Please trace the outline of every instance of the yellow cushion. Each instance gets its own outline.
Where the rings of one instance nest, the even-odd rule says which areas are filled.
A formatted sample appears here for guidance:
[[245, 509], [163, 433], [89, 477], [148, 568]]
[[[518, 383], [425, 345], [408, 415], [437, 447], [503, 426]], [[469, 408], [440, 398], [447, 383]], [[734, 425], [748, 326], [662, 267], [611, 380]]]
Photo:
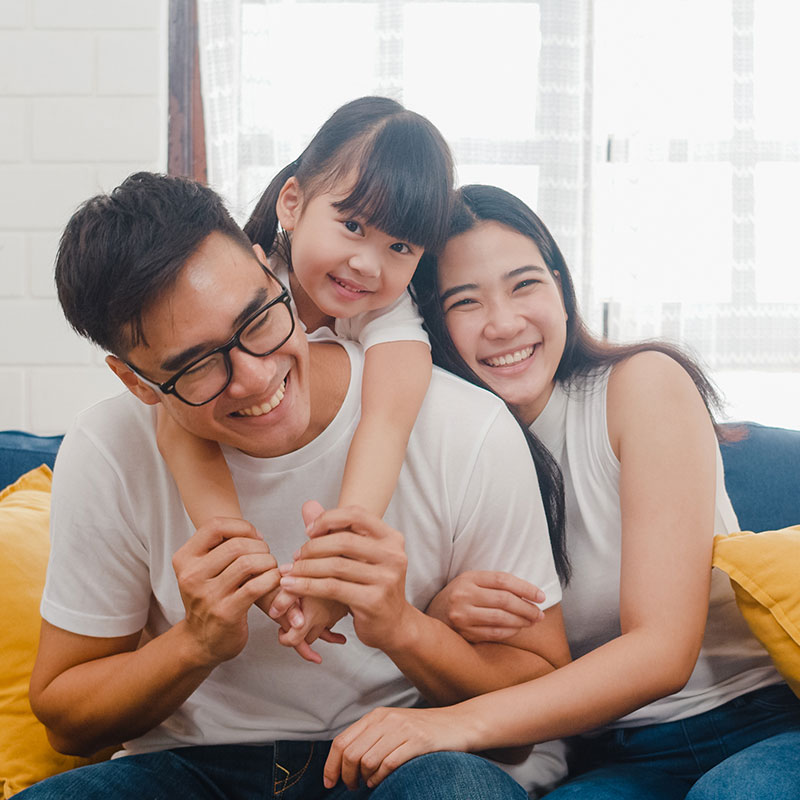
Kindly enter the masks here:
[[28, 698], [28, 685], [37, 650], [40, 624], [39, 605], [44, 582], [49, 550], [49, 520], [51, 471], [45, 464], [27, 473], [0, 493], [0, 608], [3, 614], [0, 629], [0, 652], [2, 656], [0, 671], [0, 783], [4, 799], [41, 779], [87, 762], [83, 759], [58, 754], [49, 745], [44, 728], [32, 713]]
[[728, 573], [734, 590], [738, 606], [754, 635], [765, 647], [779, 671], [796, 695], [800, 696], [800, 525], [779, 530], [759, 533], [741, 532], [715, 538], [713, 565]]

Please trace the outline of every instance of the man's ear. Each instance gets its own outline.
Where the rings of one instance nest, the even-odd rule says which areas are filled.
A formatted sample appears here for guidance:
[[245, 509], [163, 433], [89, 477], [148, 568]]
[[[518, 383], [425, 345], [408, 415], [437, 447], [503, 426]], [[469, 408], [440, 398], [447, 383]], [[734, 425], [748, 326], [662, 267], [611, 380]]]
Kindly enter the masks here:
[[255, 253], [256, 257], [261, 264], [271, 270], [271, 266], [267, 256], [260, 244], [252, 244], [252, 248]]
[[296, 178], [292, 175], [285, 183], [281, 189], [276, 204], [276, 213], [279, 221], [284, 230], [289, 231], [293, 230], [299, 220], [302, 208], [302, 202], [303, 198], [302, 193]]
[[154, 405], [161, 402], [160, 396], [149, 386], [141, 382], [139, 378], [124, 362], [114, 355], [108, 355], [105, 360], [108, 366], [117, 376], [121, 380], [128, 390], [144, 403], [148, 405]]

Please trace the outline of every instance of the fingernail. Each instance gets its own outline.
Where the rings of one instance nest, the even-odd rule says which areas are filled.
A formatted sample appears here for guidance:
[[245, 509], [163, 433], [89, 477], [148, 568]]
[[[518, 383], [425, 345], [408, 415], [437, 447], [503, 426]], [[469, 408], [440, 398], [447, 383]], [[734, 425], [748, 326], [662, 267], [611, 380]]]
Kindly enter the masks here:
[[293, 560], [297, 560], [300, 558], [301, 552], [299, 549], [298, 550], [294, 552], [292, 556]]
[[289, 576], [283, 576], [280, 581], [280, 585], [287, 587], [291, 587], [295, 585], [296, 581], [295, 577]]
[[272, 618], [277, 618], [278, 616], [278, 612], [276, 608], [275, 607], [271, 607], [268, 611], [268, 616]]
[[288, 564], [279, 565], [278, 569], [281, 574], [285, 574], [291, 572], [293, 566], [294, 565], [290, 563]]
[[333, 782], [329, 779], [328, 778], [324, 778], [323, 780], [323, 784], [326, 789], [330, 789], [334, 786]]

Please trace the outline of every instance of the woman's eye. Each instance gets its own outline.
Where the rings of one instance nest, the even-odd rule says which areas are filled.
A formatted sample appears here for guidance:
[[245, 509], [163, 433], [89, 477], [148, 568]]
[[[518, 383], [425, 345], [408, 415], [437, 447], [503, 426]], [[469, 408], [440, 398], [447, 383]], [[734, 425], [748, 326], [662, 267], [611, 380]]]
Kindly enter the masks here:
[[454, 302], [447, 307], [444, 312], [445, 314], [451, 310], [459, 308], [462, 309], [468, 309], [469, 307], [477, 305], [477, 303], [474, 299], [470, 298], [463, 298]]
[[410, 246], [405, 243], [399, 242], [391, 245], [390, 248], [394, 251], [401, 254], [410, 254], [412, 251]]
[[357, 222], [353, 220], [348, 220], [343, 223], [347, 230], [353, 233], [361, 233], [361, 225]]
[[514, 286], [514, 290], [522, 289], [531, 287], [541, 282], [535, 279], [526, 279], [519, 282]]

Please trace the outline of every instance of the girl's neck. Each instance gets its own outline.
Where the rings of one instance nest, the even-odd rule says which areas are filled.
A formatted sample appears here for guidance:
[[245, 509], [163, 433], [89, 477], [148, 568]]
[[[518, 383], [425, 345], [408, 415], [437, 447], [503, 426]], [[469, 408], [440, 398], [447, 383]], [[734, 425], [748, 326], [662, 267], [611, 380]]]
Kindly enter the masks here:
[[290, 270], [289, 275], [290, 290], [300, 319], [305, 326], [307, 332], [311, 333], [321, 327], [328, 327], [333, 331], [335, 319], [325, 314], [316, 306], [297, 279], [295, 273]]

